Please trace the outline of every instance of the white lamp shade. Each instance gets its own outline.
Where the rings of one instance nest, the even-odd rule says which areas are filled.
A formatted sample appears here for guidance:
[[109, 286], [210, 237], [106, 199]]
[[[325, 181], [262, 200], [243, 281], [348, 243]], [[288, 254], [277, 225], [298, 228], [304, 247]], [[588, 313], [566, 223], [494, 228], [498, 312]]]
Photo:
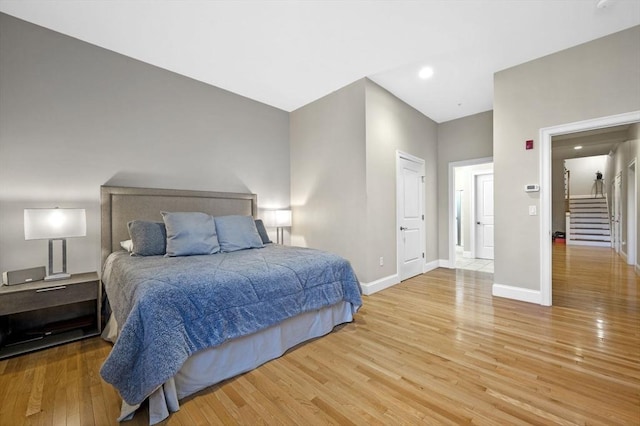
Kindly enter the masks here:
[[292, 214], [291, 210], [276, 210], [275, 213], [275, 226], [278, 227], [291, 227], [292, 225]]
[[24, 224], [25, 240], [66, 238], [86, 236], [86, 214], [85, 209], [54, 208], [52, 209], [24, 209]]
[[263, 217], [264, 222], [267, 227], [290, 227], [292, 222], [291, 210], [272, 210], [264, 212]]

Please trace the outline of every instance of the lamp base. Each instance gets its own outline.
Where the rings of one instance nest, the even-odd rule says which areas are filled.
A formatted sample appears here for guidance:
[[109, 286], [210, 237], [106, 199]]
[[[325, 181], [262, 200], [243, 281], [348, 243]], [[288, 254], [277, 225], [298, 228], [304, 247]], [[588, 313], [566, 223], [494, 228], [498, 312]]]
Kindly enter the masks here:
[[65, 273], [57, 273], [55, 274], [46, 276], [44, 279], [44, 281], [53, 281], [58, 280], [69, 279], [71, 276], [71, 274]]

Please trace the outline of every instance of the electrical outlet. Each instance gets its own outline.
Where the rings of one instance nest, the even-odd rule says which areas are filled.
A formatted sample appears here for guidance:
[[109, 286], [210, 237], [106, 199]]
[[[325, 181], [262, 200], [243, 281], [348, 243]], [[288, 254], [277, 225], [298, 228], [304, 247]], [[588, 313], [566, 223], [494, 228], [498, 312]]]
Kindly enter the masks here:
[[384, 261], [383, 257], [380, 257], [379, 260], [379, 265], [382, 266], [384, 265]]

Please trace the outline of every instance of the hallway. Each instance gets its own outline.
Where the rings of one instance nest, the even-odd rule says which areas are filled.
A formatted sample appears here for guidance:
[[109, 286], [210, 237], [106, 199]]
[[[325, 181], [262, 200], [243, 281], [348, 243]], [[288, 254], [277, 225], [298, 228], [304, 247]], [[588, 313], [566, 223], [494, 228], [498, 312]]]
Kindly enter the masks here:
[[575, 308], [583, 310], [588, 309], [598, 318], [604, 314], [614, 314], [620, 312], [632, 312], [637, 313], [639, 309], [638, 300], [640, 292], [640, 278], [635, 272], [633, 266], [626, 264], [622, 258], [612, 248], [553, 244], [552, 300], [553, 306]]
[[463, 248], [459, 246], [456, 246], [456, 259], [455, 268], [460, 269], [471, 270], [485, 272], [494, 273], [494, 260], [492, 259], [468, 258], [463, 256]]

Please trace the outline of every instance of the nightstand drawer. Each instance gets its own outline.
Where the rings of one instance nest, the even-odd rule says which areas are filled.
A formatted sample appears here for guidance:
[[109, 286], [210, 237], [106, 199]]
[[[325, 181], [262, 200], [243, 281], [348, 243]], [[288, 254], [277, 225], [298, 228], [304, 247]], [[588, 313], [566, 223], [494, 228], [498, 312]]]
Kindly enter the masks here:
[[14, 292], [2, 295], [0, 306], [0, 315], [7, 315], [15, 313], [63, 305], [78, 302], [98, 299], [98, 281], [75, 284], [66, 284], [61, 282], [59, 285], [52, 284], [47, 287]]

